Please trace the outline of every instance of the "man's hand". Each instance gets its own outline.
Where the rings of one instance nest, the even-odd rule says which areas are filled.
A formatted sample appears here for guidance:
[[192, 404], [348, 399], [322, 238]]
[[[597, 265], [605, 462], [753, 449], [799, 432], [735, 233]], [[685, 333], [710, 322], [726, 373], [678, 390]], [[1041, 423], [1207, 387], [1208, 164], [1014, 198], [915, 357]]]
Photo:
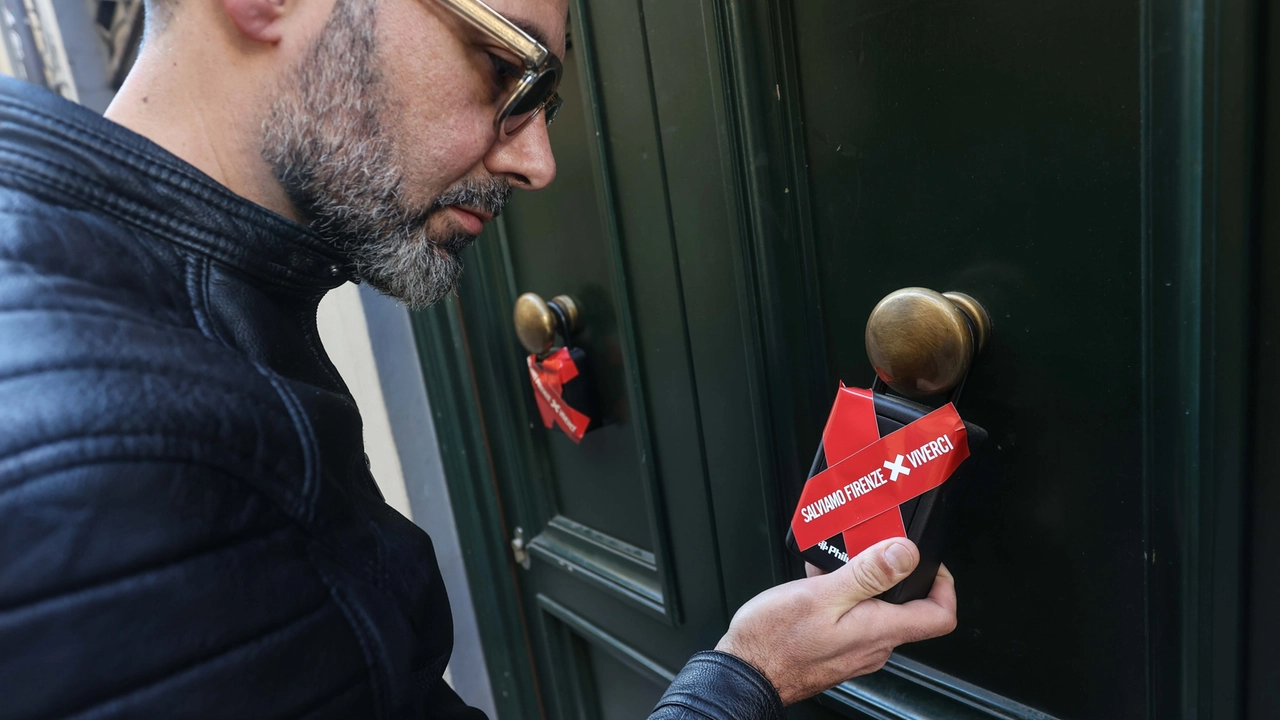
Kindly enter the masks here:
[[758, 595], [739, 609], [716, 649], [737, 656], [762, 671], [778, 691], [785, 706], [798, 702], [851, 678], [881, 669], [897, 645], [944, 635], [956, 628], [956, 600], [953, 577], [941, 566], [928, 598], [896, 606], [873, 598], [909, 575], [919, 562], [918, 549], [906, 538], [895, 538], [870, 547], [839, 570], [780, 585]]

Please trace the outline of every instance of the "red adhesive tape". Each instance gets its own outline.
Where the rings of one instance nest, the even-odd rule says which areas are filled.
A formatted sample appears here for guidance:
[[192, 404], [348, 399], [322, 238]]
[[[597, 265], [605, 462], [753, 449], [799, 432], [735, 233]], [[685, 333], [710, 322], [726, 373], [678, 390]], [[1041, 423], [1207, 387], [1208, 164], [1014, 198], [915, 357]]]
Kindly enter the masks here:
[[[830, 467], [807, 481], [791, 524], [797, 545], [802, 551], [843, 532], [849, 557], [884, 538], [905, 535], [898, 505], [941, 485], [969, 455], [966, 430], [954, 406], [950, 403], [884, 437], [875, 439], [878, 433], [871, 391], [841, 387], [824, 435], [824, 447]], [[869, 439], [873, 441], [855, 450], [851, 449]]]

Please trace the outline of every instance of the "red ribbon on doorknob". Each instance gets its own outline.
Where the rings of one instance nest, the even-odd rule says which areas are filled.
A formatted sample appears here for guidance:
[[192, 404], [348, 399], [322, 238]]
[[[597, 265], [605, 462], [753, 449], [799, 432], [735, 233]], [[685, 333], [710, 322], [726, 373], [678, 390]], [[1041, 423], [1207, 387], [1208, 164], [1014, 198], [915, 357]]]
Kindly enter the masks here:
[[[557, 425], [576, 443], [580, 443], [584, 435], [594, 427], [588, 412], [594, 413], [595, 406], [585, 376], [589, 370], [586, 355], [582, 349], [574, 347], [573, 334], [577, 330], [579, 313], [577, 300], [568, 295], [560, 295], [547, 302], [534, 292], [520, 295], [515, 305], [514, 322], [520, 342], [529, 352], [527, 364], [536, 402], [545, 427], [549, 429]], [[558, 351], [550, 352], [558, 334], [563, 338], [564, 344]], [[566, 401], [566, 394], [573, 399], [572, 403]]]
[[563, 347], [540, 361], [535, 353], [530, 355], [527, 360], [531, 381], [535, 391], [534, 395], [545, 427], [549, 429], [557, 424], [575, 443], [580, 443], [591, 422], [589, 417], [568, 405], [563, 398], [564, 385], [578, 376], [579, 371], [567, 348]]

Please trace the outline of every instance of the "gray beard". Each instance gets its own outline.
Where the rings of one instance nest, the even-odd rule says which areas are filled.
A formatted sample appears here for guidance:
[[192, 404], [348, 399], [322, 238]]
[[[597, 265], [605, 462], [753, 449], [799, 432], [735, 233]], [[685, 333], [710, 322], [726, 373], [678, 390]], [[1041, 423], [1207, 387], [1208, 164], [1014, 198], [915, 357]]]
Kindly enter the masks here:
[[320, 35], [280, 90], [263, 125], [262, 153], [293, 204], [317, 234], [346, 255], [362, 281], [415, 309], [428, 306], [454, 292], [463, 270], [459, 253], [475, 239], [463, 232], [431, 233], [428, 221], [448, 205], [468, 205], [497, 215], [512, 194], [506, 179], [468, 180], [452, 186], [426, 208], [406, 205], [403, 174], [396, 159], [396, 149], [380, 118], [387, 104], [376, 57], [375, 6], [374, 0], [339, 0]]

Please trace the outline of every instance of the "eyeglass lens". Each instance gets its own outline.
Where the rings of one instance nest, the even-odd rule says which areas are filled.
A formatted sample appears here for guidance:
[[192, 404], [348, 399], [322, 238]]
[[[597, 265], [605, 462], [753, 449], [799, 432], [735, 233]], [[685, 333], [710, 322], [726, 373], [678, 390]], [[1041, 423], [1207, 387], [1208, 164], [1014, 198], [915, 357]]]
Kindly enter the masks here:
[[549, 125], [558, 113], [561, 103], [555, 91], [558, 84], [558, 74], [549, 68], [531, 82], [526, 84], [520, 97], [513, 103], [507, 116], [502, 120], [502, 130], [505, 135], [512, 135], [521, 129], [541, 111], [546, 113], [546, 121]]

